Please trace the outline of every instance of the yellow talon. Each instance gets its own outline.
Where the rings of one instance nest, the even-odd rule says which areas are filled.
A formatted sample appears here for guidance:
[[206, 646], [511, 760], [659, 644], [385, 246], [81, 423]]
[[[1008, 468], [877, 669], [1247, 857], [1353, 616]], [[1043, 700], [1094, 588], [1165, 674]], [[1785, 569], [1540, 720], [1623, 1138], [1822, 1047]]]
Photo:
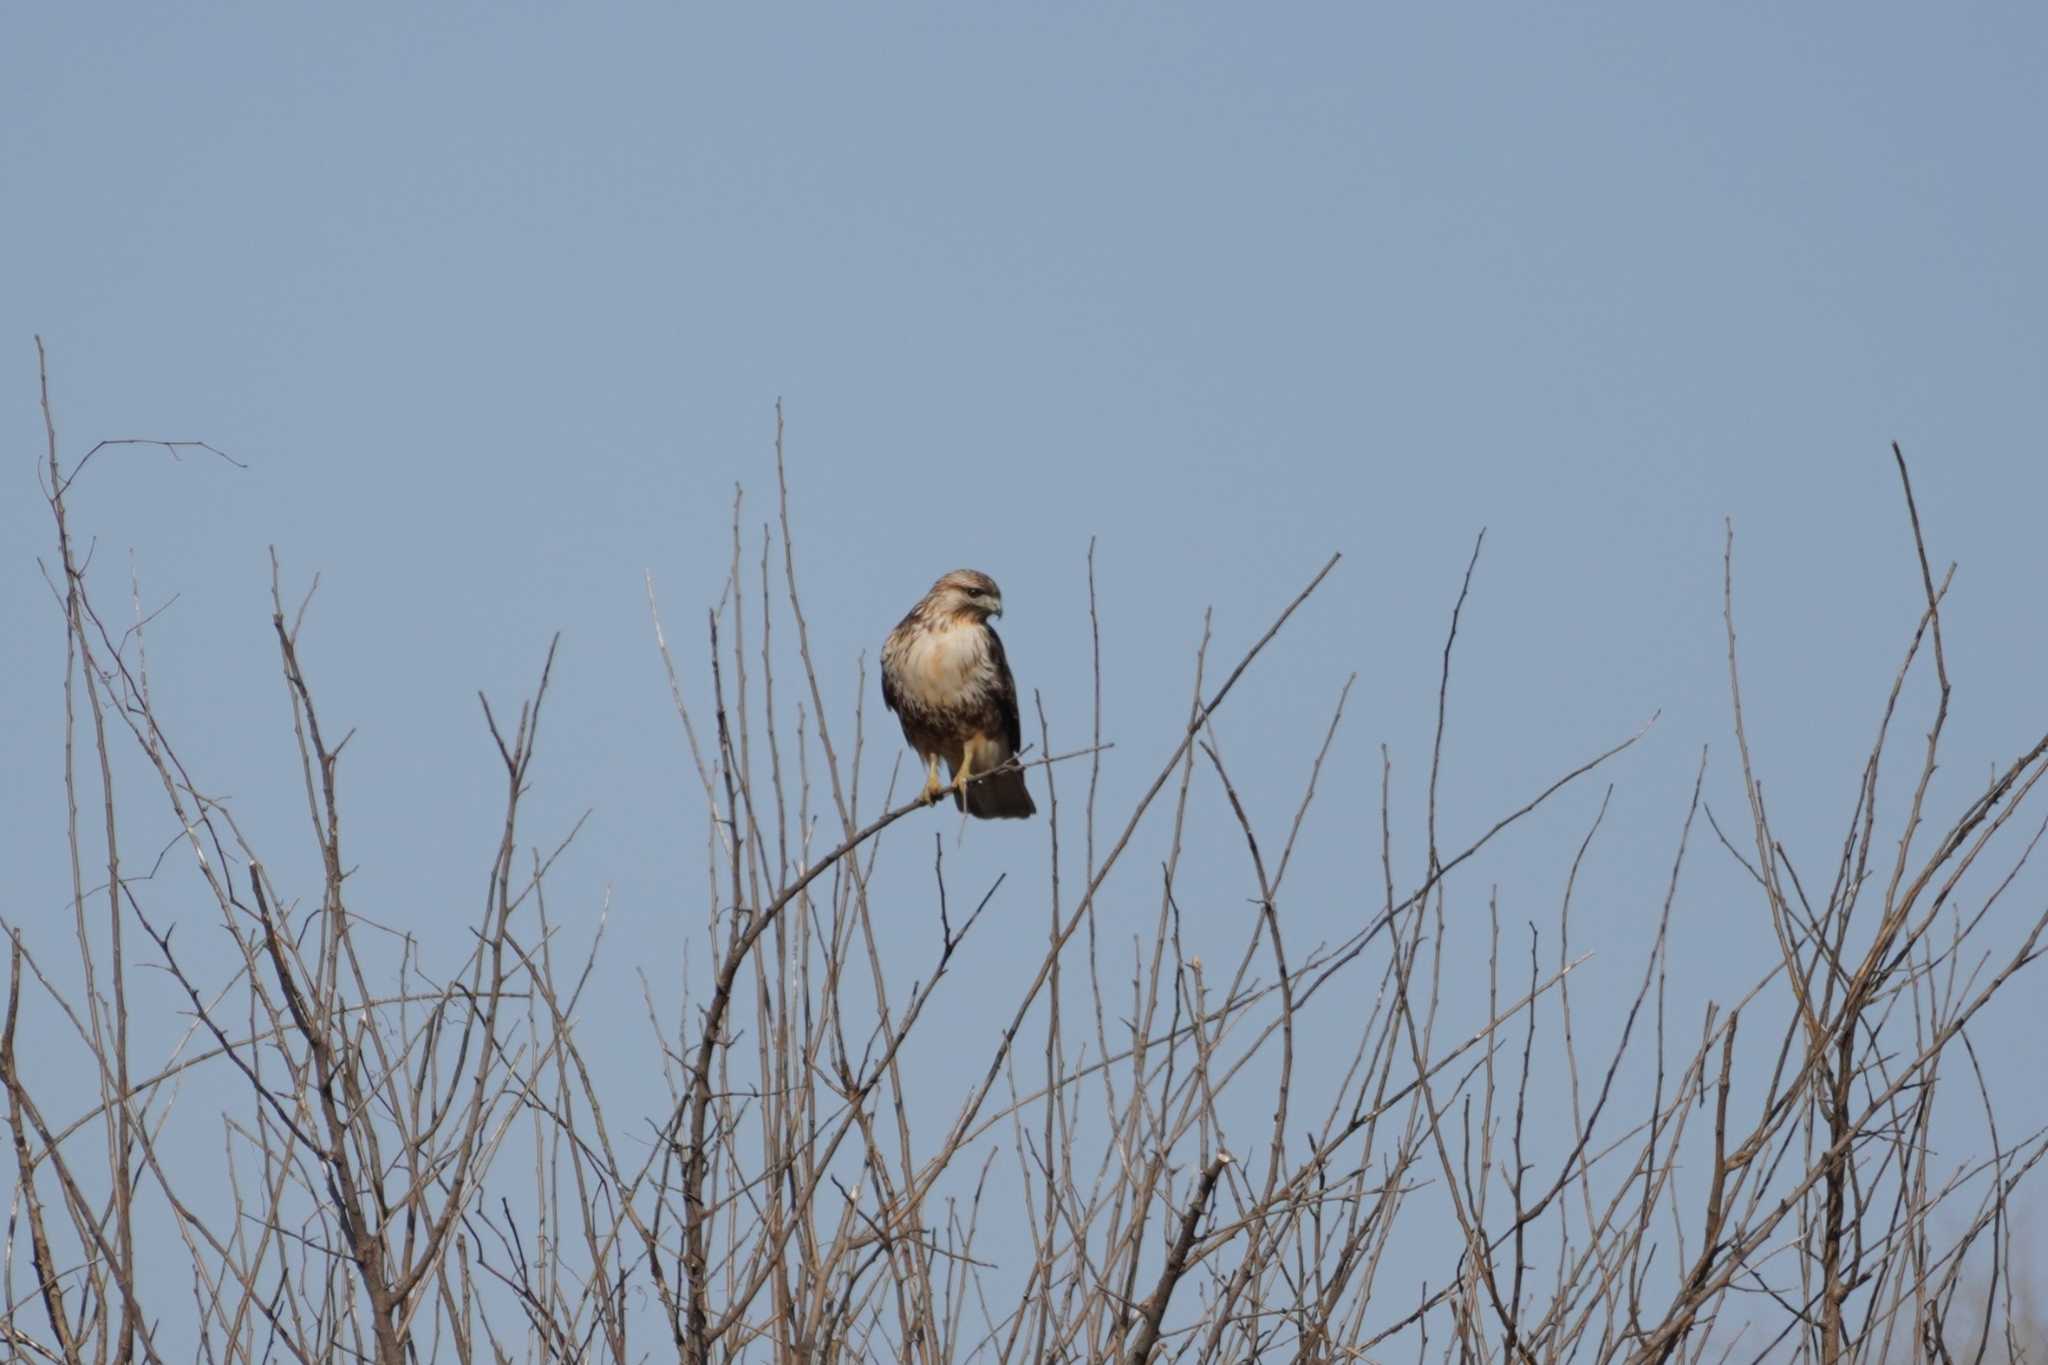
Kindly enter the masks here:
[[962, 760], [952, 786], [964, 804], [966, 788], [972, 774], [971, 761], [971, 750], [963, 749]]
[[927, 778], [921, 798], [927, 805], [936, 801], [945, 787], [938, 776], [939, 757], [936, 753], [927, 758]]

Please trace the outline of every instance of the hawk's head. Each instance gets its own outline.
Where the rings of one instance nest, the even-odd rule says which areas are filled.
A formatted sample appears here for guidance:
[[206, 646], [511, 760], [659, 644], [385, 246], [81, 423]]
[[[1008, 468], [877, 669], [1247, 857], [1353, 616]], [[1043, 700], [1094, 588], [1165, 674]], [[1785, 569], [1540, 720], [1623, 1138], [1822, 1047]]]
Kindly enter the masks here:
[[979, 621], [1002, 613], [1001, 592], [994, 580], [984, 573], [968, 569], [959, 569], [942, 576], [927, 594], [926, 604], [934, 614], [943, 617], [966, 615]]

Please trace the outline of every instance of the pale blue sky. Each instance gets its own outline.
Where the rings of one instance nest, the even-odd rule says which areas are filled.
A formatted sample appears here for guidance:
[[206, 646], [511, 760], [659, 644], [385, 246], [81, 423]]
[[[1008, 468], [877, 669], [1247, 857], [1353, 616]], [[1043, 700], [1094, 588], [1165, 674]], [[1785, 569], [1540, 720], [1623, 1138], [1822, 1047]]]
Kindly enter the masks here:
[[[1475, 532], [1488, 527], [1446, 751], [1445, 826], [1469, 832], [1661, 708], [1659, 727], [1621, 766], [1606, 858], [1578, 910], [1596, 982], [1632, 982], [1701, 745], [1714, 744], [1708, 799], [1739, 817], [1719, 610], [1723, 517], [1733, 517], [1752, 736], [1794, 856], [1827, 860], [1920, 591], [1887, 443], [1905, 444], [1935, 556], [1961, 561], [1949, 625], [1954, 793], [2042, 730], [2041, 512], [2048, 495], [2048, 193], [2041, 170], [2048, 22], [2035, 6], [1391, 7], [736, 7], [23, 7], [0, 54], [0, 416], [15, 452], [0, 501], [0, 619], [18, 660], [0, 679], [8, 916], [60, 949], [59, 624], [35, 565], [47, 542], [31, 334], [46, 336], [66, 450], [112, 435], [205, 438], [250, 466], [117, 452], [79, 486], [75, 516], [101, 540], [101, 591], [120, 594], [131, 549], [149, 601], [180, 595], [151, 638], [158, 700], [194, 764], [289, 865], [305, 845], [268, 626], [268, 544], [295, 585], [322, 574], [307, 656], [328, 715], [359, 728], [344, 789], [362, 896], [387, 918], [461, 934], [494, 838], [496, 776], [473, 696], [525, 690], [554, 630], [565, 640], [530, 828], [537, 838], [597, 809], [555, 897], [586, 914], [611, 886], [617, 960], [667, 963], [701, 923], [700, 796], [650, 639], [641, 575], [651, 570], [701, 697], [697, 623], [722, 574], [733, 484], [746, 484], [750, 527], [771, 514], [773, 403], [782, 398], [814, 648], [849, 713], [852, 667], [940, 571], [972, 564], [1000, 580], [1019, 684], [1042, 692], [1057, 742], [1080, 743], [1088, 712], [1083, 553], [1099, 537], [1113, 811], [1171, 748], [1204, 606], [1236, 651], [1335, 549], [1341, 569], [1219, 723], [1243, 783], [1289, 808], [1338, 687], [1360, 674], [1298, 883], [1300, 935], [1339, 938], [1379, 893], [1346, 859], [1377, 827], [1378, 743], [1395, 754], [1399, 828], [1414, 830], [1444, 621]], [[948, 1028], [992, 1037], [1042, 929], [1043, 826], [970, 829], [960, 875], [1013, 874]], [[1761, 907], [1704, 846], [1678, 904], [1676, 1018], [1745, 984], [1768, 947]], [[1508, 918], [1550, 924], [1571, 838], [1599, 801], [1591, 786], [1477, 873], [1468, 906], [1497, 878]], [[1249, 877], [1227, 845], [1212, 862], [1216, 941], [1237, 939]], [[1104, 909], [1148, 934], [1156, 850]], [[873, 778], [900, 749], [870, 687]], [[1991, 1036], [1986, 1055], [2022, 1080], [2037, 1059]], [[169, 836], [137, 815], [138, 849]]]

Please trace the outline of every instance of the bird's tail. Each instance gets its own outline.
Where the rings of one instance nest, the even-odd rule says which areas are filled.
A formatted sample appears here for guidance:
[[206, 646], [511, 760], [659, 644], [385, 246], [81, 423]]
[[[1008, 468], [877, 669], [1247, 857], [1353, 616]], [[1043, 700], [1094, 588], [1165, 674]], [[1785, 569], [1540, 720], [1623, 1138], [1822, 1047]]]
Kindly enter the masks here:
[[[980, 780], [972, 781], [965, 791], [965, 810], [976, 818], [1026, 818], [1035, 814], [1035, 807], [1026, 784], [1024, 772], [1019, 768], [1011, 767]], [[955, 792], [956, 807], [960, 805], [960, 794]]]

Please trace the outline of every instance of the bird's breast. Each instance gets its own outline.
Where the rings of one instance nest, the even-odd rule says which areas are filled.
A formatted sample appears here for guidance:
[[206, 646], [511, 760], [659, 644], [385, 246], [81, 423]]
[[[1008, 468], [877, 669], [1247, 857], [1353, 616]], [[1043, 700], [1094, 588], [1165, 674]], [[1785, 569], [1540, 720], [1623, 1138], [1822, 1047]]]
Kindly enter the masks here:
[[988, 656], [981, 629], [971, 626], [946, 626], [920, 633], [908, 644], [900, 680], [909, 700], [924, 709], [938, 709], [959, 705], [969, 694], [981, 691]]

